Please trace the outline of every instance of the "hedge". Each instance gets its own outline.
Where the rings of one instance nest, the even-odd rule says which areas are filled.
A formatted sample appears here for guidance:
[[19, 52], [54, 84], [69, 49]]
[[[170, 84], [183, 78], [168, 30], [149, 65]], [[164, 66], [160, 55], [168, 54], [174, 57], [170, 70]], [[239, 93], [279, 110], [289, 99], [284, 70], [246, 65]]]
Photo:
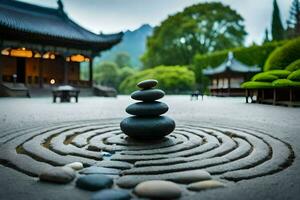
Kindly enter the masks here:
[[300, 69], [298, 70], [297, 70], [293, 72], [289, 75], [287, 79], [294, 81], [300, 81]]
[[295, 71], [300, 69], [300, 59], [297, 60], [288, 65], [285, 69], [289, 71]]
[[266, 82], [261, 82], [249, 81], [244, 83], [240, 86], [243, 88], [248, 89], [258, 89], [269, 88], [273, 88], [273, 87], [272, 83]]
[[135, 85], [139, 82], [146, 79], [156, 79], [159, 83], [158, 87], [168, 93], [180, 93], [192, 90], [195, 84], [195, 76], [194, 72], [185, 67], [181, 66], [159, 66], [157, 67], [141, 71], [125, 79], [120, 85], [119, 90], [123, 93], [128, 94], [138, 89]]
[[195, 55], [193, 64], [194, 66], [194, 71], [196, 75], [197, 81], [198, 83], [201, 79], [202, 73], [202, 69], [204, 69], [208, 67], [208, 66], [213, 67], [213, 68], [218, 66], [223, 62], [224, 62], [228, 55], [228, 52], [231, 51], [233, 52], [235, 58], [241, 62], [250, 66], [252, 66], [256, 65], [262, 67], [271, 52], [278, 47], [281, 46], [287, 42], [285, 41], [273, 41], [275, 42], [270, 42], [265, 44], [261, 46], [255, 45], [248, 47], [243, 47], [219, 51], [203, 55], [201, 54], [197, 54]]
[[259, 73], [253, 76], [251, 80], [253, 81], [262, 82], [272, 82], [277, 79], [278, 79], [278, 77], [274, 75], [270, 74], [267, 72], [261, 72], [263, 73]]
[[285, 70], [271, 70], [266, 72], [264, 72], [269, 74], [272, 75], [277, 76], [279, 78], [287, 78], [290, 74], [292, 72]]
[[300, 37], [289, 41], [281, 47], [278, 48], [273, 51], [268, 58], [264, 66], [264, 71], [267, 71], [275, 69], [285, 69], [288, 65], [297, 60], [300, 59]]

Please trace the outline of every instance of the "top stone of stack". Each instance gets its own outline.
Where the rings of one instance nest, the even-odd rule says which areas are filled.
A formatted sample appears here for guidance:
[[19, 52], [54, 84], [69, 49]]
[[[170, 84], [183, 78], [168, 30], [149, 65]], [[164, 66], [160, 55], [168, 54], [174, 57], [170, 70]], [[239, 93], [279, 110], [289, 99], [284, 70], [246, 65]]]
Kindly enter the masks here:
[[148, 79], [150, 80], [145, 80], [138, 83], [137, 86], [142, 89], [149, 89], [155, 87], [158, 83], [158, 81], [153, 79]]

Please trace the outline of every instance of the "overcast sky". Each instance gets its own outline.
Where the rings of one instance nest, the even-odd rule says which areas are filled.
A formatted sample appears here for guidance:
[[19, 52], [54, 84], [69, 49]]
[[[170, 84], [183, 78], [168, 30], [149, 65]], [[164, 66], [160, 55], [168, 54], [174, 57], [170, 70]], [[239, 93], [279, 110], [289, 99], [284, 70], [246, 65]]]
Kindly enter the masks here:
[[[192, 0], [63, 0], [65, 10], [69, 17], [84, 27], [96, 33], [102, 32], [105, 33], [109, 33], [129, 30], [133, 30], [139, 27], [143, 24], [147, 23], [153, 26], [159, 25], [161, 21], [167, 18], [167, 16], [183, 10], [187, 6], [200, 2], [205, 2], [220, 1], [224, 4], [228, 5], [242, 15], [245, 20], [246, 30], [248, 34], [246, 42], [248, 45], [254, 41], [257, 43], [261, 43], [266, 27], [270, 28], [271, 19], [273, 7], [272, 4], [273, 0]], [[277, 0], [281, 13], [282, 20], [284, 25], [289, 15], [289, 10], [292, 0]], [[56, 0], [22, 0], [22, 1], [50, 7], [57, 7]]]

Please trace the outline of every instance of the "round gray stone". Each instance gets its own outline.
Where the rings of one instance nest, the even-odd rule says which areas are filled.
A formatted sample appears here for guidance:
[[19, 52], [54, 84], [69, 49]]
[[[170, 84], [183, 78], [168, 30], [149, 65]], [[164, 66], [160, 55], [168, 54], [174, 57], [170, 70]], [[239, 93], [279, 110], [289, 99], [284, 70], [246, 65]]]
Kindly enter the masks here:
[[72, 162], [74, 163], [70, 163], [66, 165], [65, 166], [69, 167], [75, 170], [79, 170], [83, 169], [83, 164], [80, 162]]
[[131, 199], [131, 198], [130, 194], [126, 191], [125, 190], [109, 189], [105, 189], [101, 191], [96, 193], [96, 194], [92, 196], [91, 200], [127, 200]]
[[137, 100], [139, 100], [147, 102], [151, 102], [157, 100], [161, 98], [165, 95], [165, 92], [159, 89], [148, 89], [146, 90], [142, 90], [136, 91], [131, 94], [131, 98]]
[[169, 109], [167, 104], [161, 102], [155, 101], [153, 102], [140, 102], [132, 104], [126, 108], [126, 111], [128, 114], [140, 116], [158, 116], [163, 114], [167, 112], [168, 110]]
[[209, 180], [205, 181], [202, 181], [193, 183], [188, 185], [187, 188], [190, 190], [195, 191], [199, 191], [209, 189], [224, 187], [225, 185], [222, 183], [218, 181], [214, 180]]
[[121, 130], [127, 135], [134, 138], [139, 139], [151, 139], [155, 140], [156, 139], [160, 139], [169, 134], [175, 129], [175, 122], [171, 118], [164, 116], [155, 117], [149, 118], [138, 117], [134, 116], [135, 117], [129, 117], [124, 119], [120, 124]]
[[80, 171], [79, 173], [82, 174], [87, 174], [85, 175], [92, 174], [101, 174], [114, 175], [118, 175], [120, 174], [120, 170], [116, 169], [109, 168], [103, 167], [92, 166], [87, 168], [86, 168]]
[[74, 170], [72, 168], [68, 167], [64, 166], [66, 167], [55, 167], [48, 169], [47, 169], [39, 175], [39, 179], [42, 181], [60, 183], [68, 183], [72, 181], [76, 176], [76, 174]]
[[168, 181], [154, 180], [152, 181], [147, 181], [139, 184], [135, 187], [134, 192], [136, 194], [141, 197], [149, 198], [154, 199], [170, 199], [179, 198], [181, 195], [181, 191], [180, 187], [176, 184], [172, 182]]
[[153, 79], [148, 79], [150, 80], [145, 80], [138, 83], [137, 86], [140, 88], [145, 89], [149, 89], [155, 87], [158, 83], [158, 81]]
[[95, 174], [91, 174], [93, 175], [89, 175], [83, 176], [78, 178], [76, 182], [76, 186], [82, 189], [93, 191], [100, 190], [102, 189], [111, 187], [113, 184], [113, 179], [107, 176], [103, 175]]

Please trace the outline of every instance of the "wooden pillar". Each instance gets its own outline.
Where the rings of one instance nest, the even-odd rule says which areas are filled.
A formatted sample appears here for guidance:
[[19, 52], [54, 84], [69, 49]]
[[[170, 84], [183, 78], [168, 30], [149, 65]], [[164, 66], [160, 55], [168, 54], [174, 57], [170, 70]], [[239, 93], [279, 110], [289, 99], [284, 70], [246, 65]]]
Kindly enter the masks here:
[[228, 96], [231, 96], [230, 91], [231, 93], [231, 84], [230, 77], [228, 77]]
[[64, 70], [64, 84], [66, 84], [67, 86], [68, 82], [68, 77], [69, 79], [68, 75], [69, 71], [68, 73], [69, 69], [67, 68], [69, 68], [68, 63], [65, 58], [65, 56], [63, 60]]
[[93, 57], [91, 57], [89, 63], [89, 81], [90, 87], [93, 87]]
[[276, 98], [277, 100], [276, 93], [276, 89], [274, 87], [273, 92], [273, 105], [277, 104], [276, 103]]
[[247, 88], [245, 91], [246, 101], [247, 104], [248, 102], [249, 92]]
[[42, 88], [43, 88], [44, 79], [43, 76], [43, 65], [44, 61], [43, 63], [43, 58], [41, 58], [38, 60], [39, 68], [39, 87]]

